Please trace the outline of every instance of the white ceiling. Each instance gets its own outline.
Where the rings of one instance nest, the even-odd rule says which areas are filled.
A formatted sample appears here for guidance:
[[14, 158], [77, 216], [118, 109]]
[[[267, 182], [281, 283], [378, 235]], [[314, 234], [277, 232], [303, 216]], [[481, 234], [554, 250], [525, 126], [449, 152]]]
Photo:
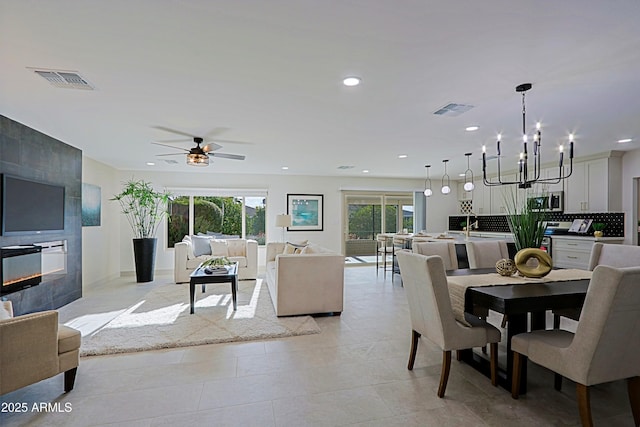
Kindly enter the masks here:
[[[428, 1], [424, 0], [232, 0], [204, 1], [130, 0], [3, 0], [0, 6], [0, 113], [83, 150], [89, 157], [121, 169], [147, 169], [178, 172], [288, 174], [361, 176], [365, 168], [370, 176], [424, 178], [424, 164], [432, 164], [431, 177], [442, 175], [442, 160], [448, 158], [451, 177], [467, 168], [464, 152], [473, 152], [474, 173], [479, 173], [481, 144], [494, 151], [496, 132], [502, 132], [506, 161], [513, 161], [520, 150], [521, 98], [513, 88], [524, 81], [534, 83], [527, 95], [528, 126], [542, 120], [544, 160], [551, 161], [570, 131], [576, 134], [576, 155], [581, 156], [609, 150], [640, 149], [640, 2], [636, 0], [483, 0]], [[181, 138], [156, 127], [165, 127], [200, 136], [213, 132], [217, 138], [251, 143], [222, 143], [221, 152], [247, 155], [245, 161], [215, 159], [208, 168], [185, 166], [183, 156], [172, 157], [180, 162], [171, 166], [154, 155], [173, 151], [150, 143]], [[27, 67], [77, 71], [95, 86], [94, 91], [55, 88]], [[474, 105], [473, 109], [457, 117], [436, 116], [432, 113], [450, 102]], [[357, 87], [343, 87], [340, 80], [346, 75], [359, 75], [363, 83]], [[464, 127], [474, 124], [481, 126], [477, 132], [465, 132]], [[620, 138], [635, 138], [631, 144], [617, 144]], [[338, 170], [341, 165], [355, 166], [347, 170]]]

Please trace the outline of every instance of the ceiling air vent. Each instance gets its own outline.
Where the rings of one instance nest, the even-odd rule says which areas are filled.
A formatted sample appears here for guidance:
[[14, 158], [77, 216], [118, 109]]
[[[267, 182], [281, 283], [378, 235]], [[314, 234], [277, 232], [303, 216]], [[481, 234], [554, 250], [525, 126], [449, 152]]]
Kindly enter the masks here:
[[164, 161], [168, 164], [178, 164], [178, 161], [171, 159], [164, 159]]
[[433, 113], [433, 114], [453, 117], [458, 116], [468, 111], [475, 106], [470, 105], [450, 103], [443, 107]]
[[337, 169], [341, 170], [352, 169], [355, 167], [352, 165], [340, 165], [342, 166], [338, 166]]
[[64, 88], [88, 90], [94, 90], [94, 86], [90, 84], [87, 80], [76, 72], [71, 71], [32, 69], [36, 74], [42, 77], [55, 87]]

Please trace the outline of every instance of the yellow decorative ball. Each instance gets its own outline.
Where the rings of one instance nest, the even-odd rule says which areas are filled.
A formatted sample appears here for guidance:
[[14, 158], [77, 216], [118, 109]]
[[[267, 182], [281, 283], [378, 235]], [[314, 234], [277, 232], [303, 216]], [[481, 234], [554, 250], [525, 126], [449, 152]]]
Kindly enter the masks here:
[[510, 259], [500, 259], [496, 264], [496, 270], [500, 275], [505, 276], [510, 276], [514, 274], [517, 270], [514, 261]]

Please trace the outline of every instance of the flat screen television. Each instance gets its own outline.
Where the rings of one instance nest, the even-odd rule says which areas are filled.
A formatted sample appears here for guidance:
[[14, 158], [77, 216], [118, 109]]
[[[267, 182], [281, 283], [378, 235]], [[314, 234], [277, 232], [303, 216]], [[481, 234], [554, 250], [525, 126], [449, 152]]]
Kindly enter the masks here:
[[54, 232], [64, 230], [65, 204], [65, 187], [63, 186], [40, 182], [4, 174], [2, 174], [2, 235], [23, 234], [37, 234], [45, 232]]

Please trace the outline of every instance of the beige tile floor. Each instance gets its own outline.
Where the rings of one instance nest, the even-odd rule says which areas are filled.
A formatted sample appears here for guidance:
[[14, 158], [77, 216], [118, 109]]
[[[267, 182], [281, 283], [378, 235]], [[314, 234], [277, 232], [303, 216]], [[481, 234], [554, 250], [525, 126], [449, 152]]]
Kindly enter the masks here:
[[[392, 284], [389, 276], [376, 275], [375, 267], [353, 267], [345, 271], [345, 309], [341, 317], [320, 317], [316, 320], [323, 330], [322, 334], [273, 340], [211, 345], [110, 356], [82, 358], [74, 391], [63, 394], [61, 375], [0, 397], [0, 422], [1, 426], [93, 426], [106, 425], [129, 426], [339, 426], [578, 426], [579, 422], [573, 384], [567, 381], [561, 393], [553, 389], [553, 374], [530, 364], [529, 393], [516, 402], [504, 389], [491, 387], [489, 380], [467, 366], [454, 360], [445, 398], [436, 397], [442, 353], [423, 338], [420, 343], [415, 368], [411, 373], [405, 368], [409, 349], [410, 327], [405, 293], [398, 279]], [[172, 280], [167, 276], [148, 284], [134, 284], [131, 278], [123, 278], [85, 291], [84, 298], [60, 309], [61, 321], [75, 320], [85, 332], [94, 329], [153, 287]], [[592, 392], [592, 405], [596, 426], [632, 426], [633, 422], [624, 382], [596, 386]], [[33, 403], [60, 403], [59, 411], [33, 411]], [[9, 404], [26, 403], [27, 411], [23, 413], [8, 413]]]

